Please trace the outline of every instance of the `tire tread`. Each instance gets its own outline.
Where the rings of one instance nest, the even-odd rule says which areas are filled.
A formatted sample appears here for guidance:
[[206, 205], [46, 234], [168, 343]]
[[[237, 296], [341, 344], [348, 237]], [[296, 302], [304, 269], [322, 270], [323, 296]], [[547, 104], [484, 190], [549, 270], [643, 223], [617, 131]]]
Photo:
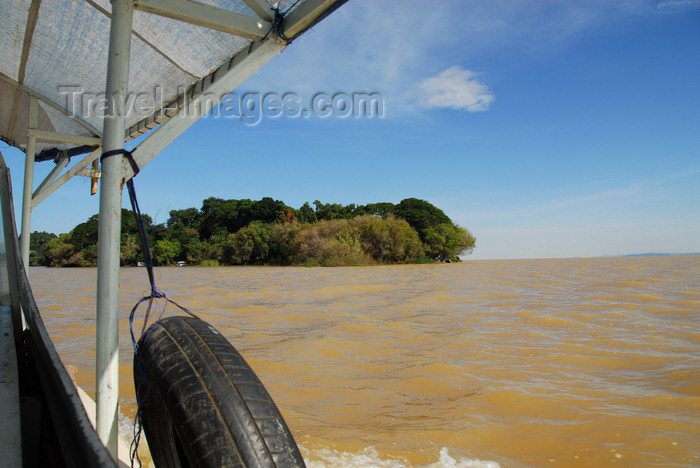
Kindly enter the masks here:
[[163, 319], [152, 326], [146, 340], [139, 340], [139, 354], [135, 357], [134, 370], [137, 389], [144, 377], [138, 370], [140, 358], [147, 379], [151, 380], [151, 395], [143, 403], [143, 425], [150, 446], [164, 452], [163, 456], [152, 455], [157, 465], [184, 466], [178, 463], [174, 442], [168, 439], [168, 434], [157, 434], [168, 430], [167, 424], [154, 418], [172, 417], [173, 437], [186, 442], [184, 451], [191, 466], [211, 467], [236, 466], [304, 467], [304, 462], [292, 435], [268, 392], [245, 360], [221, 334], [204, 321], [190, 317], [175, 316]]

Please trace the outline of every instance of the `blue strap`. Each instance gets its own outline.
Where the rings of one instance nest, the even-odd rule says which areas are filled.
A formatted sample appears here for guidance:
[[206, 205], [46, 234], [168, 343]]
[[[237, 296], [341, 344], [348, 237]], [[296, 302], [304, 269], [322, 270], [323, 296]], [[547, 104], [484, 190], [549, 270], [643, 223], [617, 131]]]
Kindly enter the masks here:
[[147, 269], [151, 290], [151, 294], [155, 297], [159, 297], [159, 293], [156, 288], [153, 270], [153, 262], [147, 237], [136, 195], [133, 178], [127, 182], [127, 185], [130, 201], [136, 222], [137, 230], [141, 243], [145, 265]]
[[[133, 317], [137, 309], [141, 303], [148, 301], [148, 305], [146, 315], [141, 333], [143, 335], [146, 331], [149, 317], [154, 300], [159, 299], [164, 299], [165, 303], [157, 321], [163, 316], [168, 303], [171, 303], [186, 313], [196, 318], [200, 318], [188, 309], [178, 304], [174, 301], [170, 299], [162, 292], [157, 289], [154, 276], [154, 267], [144, 223], [142, 217], [139, 206], [132, 177], [127, 183], [128, 192], [137, 227], [138, 234], [141, 242], [144, 260], [146, 266], [151, 288], [151, 294], [141, 298], [131, 311], [130, 318], [130, 324], [132, 339], [132, 343], [136, 352], [138, 352], [137, 342], [133, 333]], [[124, 151], [134, 170], [135, 174], [138, 173], [138, 168], [130, 152]]]

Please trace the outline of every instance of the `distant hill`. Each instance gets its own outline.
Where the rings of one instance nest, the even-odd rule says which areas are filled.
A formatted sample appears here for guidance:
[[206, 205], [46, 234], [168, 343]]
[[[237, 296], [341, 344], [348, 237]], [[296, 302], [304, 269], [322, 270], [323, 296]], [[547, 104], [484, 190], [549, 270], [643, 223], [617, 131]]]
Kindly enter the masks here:
[[634, 257], [655, 256], [677, 256], [696, 255], [700, 255], [700, 252], [680, 253], [659, 253], [651, 252], [649, 253], [642, 253], [634, 254], [620, 255], [623, 257]]

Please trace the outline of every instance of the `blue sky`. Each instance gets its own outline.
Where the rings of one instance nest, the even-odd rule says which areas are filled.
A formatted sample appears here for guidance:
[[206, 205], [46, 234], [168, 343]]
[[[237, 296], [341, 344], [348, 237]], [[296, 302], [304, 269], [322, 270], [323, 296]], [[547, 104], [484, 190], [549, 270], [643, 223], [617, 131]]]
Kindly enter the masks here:
[[[255, 126], [231, 118], [203, 119], [143, 169], [135, 181], [142, 210], [159, 222], [166, 222], [169, 210], [196, 207], [208, 196], [258, 199], [267, 195], [295, 207], [318, 199], [327, 203], [360, 204], [416, 197], [430, 201], [477, 237], [473, 259], [595, 256], [655, 251], [678, 252], [700, 251], [700, 1], [594, 1], [489, 1], [351, 0], [253, 76], [239, 92], [294, 92], [307, 101], [316, 93], [377, 92], [384, 97], [384, 118], [264, 118]], [[89, 179], [76, 178], [34, 210], [33, 229], [64, 233], [97, 212], [98, 198], [89, 196]], [[16, 205], [21, 201], [22, 154], [0, 145], [13, 174]], [[37, 167], [37, 181], [52, 168], [49, 162]]]

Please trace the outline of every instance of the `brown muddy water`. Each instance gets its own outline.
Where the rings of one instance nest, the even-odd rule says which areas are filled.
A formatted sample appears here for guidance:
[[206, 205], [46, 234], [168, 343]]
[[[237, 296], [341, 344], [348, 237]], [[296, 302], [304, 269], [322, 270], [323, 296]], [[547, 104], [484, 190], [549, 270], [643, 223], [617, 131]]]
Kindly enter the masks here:
[[[248, 360], [275, 399], [311, 466], [434, 467], [498, 466], [509, 467], [700, 466], [700, 256], [483, 261], [466, 261], [460, 264], [327, 268], [234, 267], [206, 268], [193, 267], [156, 269], [158, 288], [218, 328]], [[30, 268], [30, 277], [38, 305], [64, 362], [78, 367], [78, 383], [94, 396], [95, 270]], [[121, 412], [125, 422], [135, 414], [128, 318], [131, 307], [149, 290], [145, 268], [121, 270], [121, 318], [120, 367]], [[124, 421], [122, 432], [131, 432]]]

